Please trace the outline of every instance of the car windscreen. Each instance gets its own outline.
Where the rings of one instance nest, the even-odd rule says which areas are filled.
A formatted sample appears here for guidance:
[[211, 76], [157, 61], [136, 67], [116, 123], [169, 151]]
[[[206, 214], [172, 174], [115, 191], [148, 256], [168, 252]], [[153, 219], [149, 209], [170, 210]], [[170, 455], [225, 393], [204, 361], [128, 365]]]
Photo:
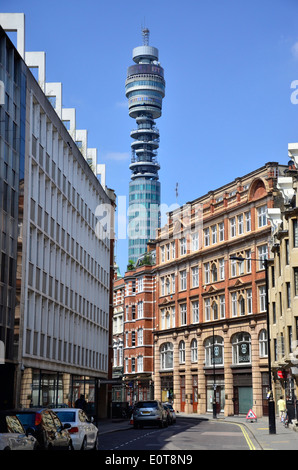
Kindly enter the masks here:
[[139, 402], [136, 404], [136, 408], [158, 408], [158, 404], [156, 402], [144, 401], [143, 402]]
[[55, 412], [59, 418], [62, 423], [69, 422], [74, 422], [76, 421], [75, 416], [75, 412], [71, 411], [55, 411]]

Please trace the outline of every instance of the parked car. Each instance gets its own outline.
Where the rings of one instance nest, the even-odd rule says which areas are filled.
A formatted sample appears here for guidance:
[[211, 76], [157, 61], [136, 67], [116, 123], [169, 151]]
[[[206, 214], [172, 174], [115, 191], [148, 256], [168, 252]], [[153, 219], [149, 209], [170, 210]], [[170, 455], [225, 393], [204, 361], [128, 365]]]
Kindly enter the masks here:
[[42, 408], [30, 408], [28, 409], [21, 409], [15, 410], [15, 414], [19, 418], [25, 429], [32, 428], [34, 431], [33, 435], [37, 440], [40, 448], [47, 450], [72, 450], [72, 439], [67, 429], [72, 426], [68, 423], [62, 424], [56, 413], [52, 409]]
[[167, 404], [163, 404], [163, 406], [166, 411], [167, 415], [167, 419], [168, 425], [173, 424], [173, 415], [171, 410]]
[[156, 425], [160, 427], [160, 428], [164, 427], [168, 425], [167, 418], [167, 413], [160, 402], [156, 400], [149, 400], [145, 401], [140, 401], [135, 404], [133, 412], [133, 424], [135, 429], [139, 426], [142, 427], [145, 425]]
[[97, 448], [98, 428], [93, 424], [93, 418], [89, 419], [84, 411], [78, 408], [68, 408], [64, 409], [60, 408], [55, 408], [57, 409], [53, 409], [59, 418], [62, 423], [68, 423], [72, 426], [68, 430], [71, 436], [74, 450], [86, 450], [91, 449], [96, 450]]
[[169, 409], [171, 413], [172, 417], [172, 423], [176, 423], [176, 413], [171, 403], [165, 403], [165, 404]]
[[27, 433], [16, 415], [8, 411], [0, 411], [0, 450], [35, 450], [37, 447], [37, 443], [36, 439], [32, 435], [33, 429], [28, 428]]

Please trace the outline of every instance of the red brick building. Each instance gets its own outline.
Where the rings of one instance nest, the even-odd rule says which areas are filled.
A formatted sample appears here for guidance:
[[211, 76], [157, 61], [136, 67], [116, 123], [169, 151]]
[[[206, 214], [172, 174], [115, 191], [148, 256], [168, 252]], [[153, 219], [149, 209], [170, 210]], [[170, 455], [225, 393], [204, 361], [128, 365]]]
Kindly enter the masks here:
[[[278, 175], [283, 174], [284, 168], [275, 163], [268, 163], [261, 168], [205, 195], [168, 214], [168, 224], [159, 230], [156, 242], [156, 316], [154, 328], [154, 391], [156, 399], [174, 401], [174, 407], [179, 411], [204, 413], [213, 410], [213, 405], [216, 401], [217, 411], [229, 415], [247, 413], [251, 407], [258, 416], [267, 415], [268, 359], [265, 270], [261, 260], [270, 255], [269, 244], [271, 228], [267, 220], [267, 208], [273, 207], [273, 198]], [[242, 261], [233, 260], [232, 257], [244, 258]]]
[[124, 362], [123, 382], [125, 387], [125, 400], [131, 404], [138, 400], [153, 398], [153, 384], [152, 380], [153, 370], [153, 354], [154, 350], [153, 341], [153, 331], [155, 327], [155, 289], [154, 256], [155, 252], [150, 252], [139, 260], [136, 267], [126, 272], [124, 277], [125, 289], [124, 316]]

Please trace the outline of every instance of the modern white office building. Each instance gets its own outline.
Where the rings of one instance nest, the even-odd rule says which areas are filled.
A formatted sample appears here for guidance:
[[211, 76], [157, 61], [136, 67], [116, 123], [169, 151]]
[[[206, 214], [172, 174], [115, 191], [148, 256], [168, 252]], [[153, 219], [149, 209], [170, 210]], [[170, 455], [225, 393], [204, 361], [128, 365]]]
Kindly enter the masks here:
[[[108, 393], [107, 386], [110, 368], [109, 349], [111, 330], [111, 285], [113, 277], [113, 234], [105, 231], [105, 227], [99, 219], [100, 207], [110, 207], [109, 222], [113, 228], [113, 209], [115, 205], [115, 195], [96, 174], [96, 165], [89, 166], [88, 157], [95, 152], [83, 152], [75, 140], [78, 134], [72, 134], [63, 121], [63, 112], [57, 112], [45, 92], [49, 88], [44, 80], [42, 85], [37, 82], [21, 54], [13, 45], [3, 30], [9, 30], [9, 19], [6, 14], [0, 41], [2, 64], [0, 70], [11, 67], [10, 73], [13, 77], [21, 63], [23, 72], [19, 87], [24, 96], [23, 107], [26, 118], [20, 125], [20, 133], [24, 135], [25, 149], [23, 158], [24, 168], [24, 178], [19, 180], [18, 253], [16, 276], [16, 300], [14, 324], [14, 362], [15, 366], [14, 401], [15, 406], [41, 406], [64, 403], [72, 405], [82, 392], [87, 400], [90, 414], [106, 416], [108, 408]], [[8, 89], [6, 99], [10, 100], [13, 111], [13, 96]], [[5, 84], [6, 77], [3, 73], [0, 78]]]

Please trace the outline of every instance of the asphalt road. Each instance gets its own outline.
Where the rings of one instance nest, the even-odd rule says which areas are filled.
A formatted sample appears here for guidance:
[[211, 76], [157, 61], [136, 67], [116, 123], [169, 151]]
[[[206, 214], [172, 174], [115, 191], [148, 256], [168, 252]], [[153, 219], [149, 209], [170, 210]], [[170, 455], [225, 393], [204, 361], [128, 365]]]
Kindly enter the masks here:
[[136, 451], [167, 451], [172, 452], [206, 450], [249, 450], [254, 446], [249, 437], [241, 427], [233, 423], [208, 421], [195, 419], [189, 419], [177, 418], [177, 423], [163, 429], [149, 426], [139, 429], [134, 429], [119, 431], [99, 436], [99, 450], [113, 451], [117, 456], [117, 452]]

